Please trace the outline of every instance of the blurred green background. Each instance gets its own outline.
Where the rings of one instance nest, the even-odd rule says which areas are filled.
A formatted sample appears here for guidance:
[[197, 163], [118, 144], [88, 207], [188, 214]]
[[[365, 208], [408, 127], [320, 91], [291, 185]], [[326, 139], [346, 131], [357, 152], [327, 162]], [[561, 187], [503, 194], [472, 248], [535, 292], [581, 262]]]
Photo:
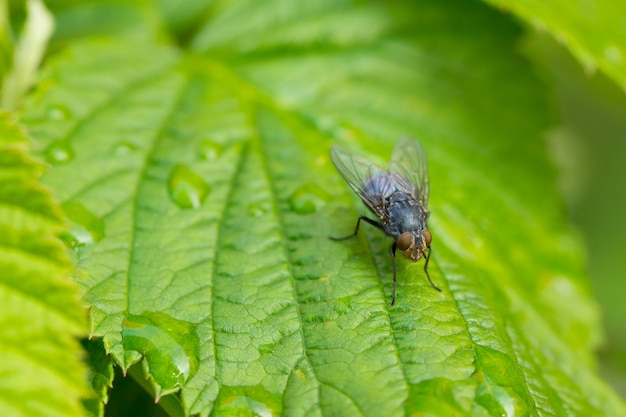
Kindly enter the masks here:
[[601, 373], [616, 389], [626, 399], [626, 280], [624, 276], [624, 264], [626, 253], [626, 92], [603, 74], [585, 70], [568, 52], [551, 37], [529, 29], [523, 48], [553, 93], [554, 104], [563, 124], [547, 135], [549, 149], [560, 171], [560, 188], [572, 222], [586, 245], [588, 255], [587, 264], [591, 281], [602, 310], [605, 330], [605, 342], [599, 353]]

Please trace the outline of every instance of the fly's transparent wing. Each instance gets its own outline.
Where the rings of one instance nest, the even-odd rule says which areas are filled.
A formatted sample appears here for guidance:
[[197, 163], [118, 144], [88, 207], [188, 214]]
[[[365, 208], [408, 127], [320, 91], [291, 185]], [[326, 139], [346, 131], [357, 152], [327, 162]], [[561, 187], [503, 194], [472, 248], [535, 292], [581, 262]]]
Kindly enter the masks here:
[[410, 193], [426, 208], [428, 203], [429, 191], [428, 168], [425, 153], [419, 142], [411, 138], [405, 137], [398, 141], [393, 150], [389, 171], [394, 176], [399, 187], [406, 188], [406, 191]]
[[376, 165], [363, 157], [343, 150], [335, 145], [331, 150], [330, 155], [334, 165], [345, 180], [352, 189], [362, 200], [378, 217], [382, 219], [386, 217], [385, 200], [394, 190], [394, 185], [392, 180], [388, 173], [380, 168]]

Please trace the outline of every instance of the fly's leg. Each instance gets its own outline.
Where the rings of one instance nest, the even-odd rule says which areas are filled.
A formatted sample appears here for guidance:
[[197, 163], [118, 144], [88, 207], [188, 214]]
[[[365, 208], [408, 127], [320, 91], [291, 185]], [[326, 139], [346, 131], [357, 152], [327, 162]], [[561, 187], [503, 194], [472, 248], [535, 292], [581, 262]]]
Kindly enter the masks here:
[[[441, 293], [441, 289], [436, 286], [433, 282], [430, 277], [427, 269], [430, 257], [431, 249], [432, 248], [428, 247], [428, 252], [427, 254], [424, 250], [425, 263], [424, 267], [424, 271], [432, 287]], [[395, 277], [395, 261], [394, 263], [394, 279]], [[395, 294], [395, 279], [394, 281], [394, 296]], [[392, 304], [393, 306], [393, 301]]]
[[393, 272], [393, 286], [392, 295], [391, 306], [394, 306], [395, 302], [396, 294], [396, 286], [397, 282], [396, 269], [396, 258], [395, 254], [396, 250], [396, 244], [395, 240], [390, 249], [390, 253], [392, 258]]
[[353, 237], [357, 235], [359, 228], [361, 220], [363, 220], [369, 224], [370, 224], [382, 230], [383, 230], [383, 226], [379, 223], [363, 215], [361, 215], [358, 220], [353, 234], [343, 237], [329, 237], [330, 240], [337, 241], [341, 241], [346, 240]]

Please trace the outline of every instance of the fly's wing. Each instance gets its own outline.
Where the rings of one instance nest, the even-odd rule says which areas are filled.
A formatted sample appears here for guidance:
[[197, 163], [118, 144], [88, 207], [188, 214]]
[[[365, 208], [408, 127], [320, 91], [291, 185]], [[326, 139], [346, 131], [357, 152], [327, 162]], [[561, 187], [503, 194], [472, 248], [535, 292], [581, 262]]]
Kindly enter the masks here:
[[427, 209], [429, 192], [428, 168], [425, 153], [419, 142], [411, 138], [405, 137], [398, 141], [393, 150], [389, 170], [397, 183], [399, 188], [410, 194]]
[[361, 156], [345, 151], [335, 145], [331, 150], [330, 155], [334, 165], [345, 180], [352, 189], [362, 200], [367, 206], [371, 210], [381, 219], [387, 218], [385, 199], [394, 192], [394, 185], [388, 173]]

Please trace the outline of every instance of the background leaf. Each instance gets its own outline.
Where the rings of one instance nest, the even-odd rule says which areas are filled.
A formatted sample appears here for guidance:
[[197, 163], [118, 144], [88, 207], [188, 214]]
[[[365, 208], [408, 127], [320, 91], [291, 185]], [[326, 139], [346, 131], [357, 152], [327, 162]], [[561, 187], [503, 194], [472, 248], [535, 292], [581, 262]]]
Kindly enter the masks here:
[[[579, 244], [570, 234], [554, 186], [554, 173], [541, 134], [553, 122], [543, 88], [524, 59], [513, 50], [520, 31], [509, 19], [480, 4], [461, 2], [380, 3], [294, 2], [275, 0], [261, 6], [254, 2], [215, 2], [194, 19], [183, 13], [176, 18], [191, 25], [185, 30], [168, 21], [183, 48], [152, 39], [154, 15], [138, 7], [132, 33], [118, 39], [97, 28], [98, 38], [76, 42], [49, 62], [39, 88], [26, 107], [24, 119], [51, 166], [45, 182], [55, 190], [72, 225], [67, 241], [73, 248], [91, 314], [92, 336], [102, 337], [105, 348], [125, 370], [140, 361], [159, 398], [176, 391], [187, 414], [390, 415], [429, 413], [440, 415], [548, 414], [617, 415], [625, 412], [622, 402], [595, 376], [590, 349], [598, 343], [597, 312], [584, 277]], [[389, 309], [391, 278], [388, 239], [368, 229], [356, 240], [339, 244], [326, 237], [351, 231], [361, 207], [329, 163], [328, 150], [335, 142], [385, 160], [397, 138], [408, 134], [418, 137], [427, 151], [431, 170], [431, 227], [434, 237], [432, 278], [445, 292], [437, 293], [425, 282], [421, 266], [400, 261], [398, 305]]]
[[86, 330], [84, 312], [79, 306], [75, 286], [68, 278], [71, 264], [57, 235], [64, 229], [58, 210], [51, 202], [49, 194], [36, 183], [43, 169], [27, 154], [29, 142], [10, 115], [0, 114], [0, 271], [0, 305], [0, 375], [0, 414], [15, 416], [76, 416], [84, 415], [80, 400], [88, 395], [85, 380], [86, 369], [80, 361], [81, 350], [76, 339], [84, 335]]
[[570, 50], [586, 68], [588, 72], [592, 72], [599, 68], [614, 80], [622, 89], [626, 89], [626, 27], [623, 20], [623, 4], [609, 0], [596, 0], [574, 3], [566, 1], [556, 1], [546, 2], [530, 0], [518, 1], [496, 0], [487, 0], [487, 2], [511, 11], [532, 25], [541, 30], [546, 30], [567, 46]]
[[590, 78], [573, 57], [545, 35], [532, 37], [531, 52], [553, 87], [561, 109], [563, 125], [550, 136], [550, 147], [563, 172], [560, 183], [574, 226], [578, 228], [587, 245], [589, 274], [597, 298], [601, 305], [606, 337], [599, 350], [601, 371], [624, 399], [626, 395], [626, 307], [621, 301], [621, 296], [626, 290], [626, 284], [622, 278], [622, 258], [623, 236], [626, 232], [626, 219], [621, 215], [626, 207], [626, 188], [621, 180], [626, 174], [626, 119], [622, 116], [626, 111], [626, 94], [610, 79], [600, 73]]

